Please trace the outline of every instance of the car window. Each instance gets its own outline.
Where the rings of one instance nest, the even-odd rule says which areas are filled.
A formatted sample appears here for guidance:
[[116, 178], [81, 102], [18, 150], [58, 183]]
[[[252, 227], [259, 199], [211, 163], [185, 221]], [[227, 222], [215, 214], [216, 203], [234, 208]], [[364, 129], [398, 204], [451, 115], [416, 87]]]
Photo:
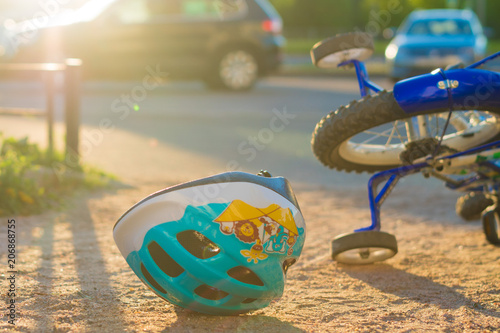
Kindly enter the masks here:
[[113, 12], [112, 15], [114, 19], [121, 23], [126, 24], [143, 23], [149, 21], [151, 18], [151, 13], [145, 0], [124, 0], [118, 2], [117, 5], [112, 8]]
[[187, 18], [208, 18], [227, 19], [242, 14], [246, 9], [246, 2], [243, 0], [176, 0], [181, 3], [181, 11], [180, 16]]
[[147, 0], [121, 0], [117, 6], [113, 8], [113, 15], [120, 23], [127, 24], [132, 24], [171, 20], [221, 19], [228, 19], [237, 16], [246, 11], [246, 4], [244, 0]]
[[433, 20], [427, 20], [417, 21], [412, 24], [408, 30], [408, 35], [435, 35], [439, 36], [446, 35], [472, 35], [472, 30], [471, 26], [469, 22], [464, 20], [438, 19]]
[[246, 13], [248, 9], [245, 0], [212, 0], [213, 6], [217, 9], [217, 13], [219, 17], [225, 19], [229, 19], [235, 17], [240, 16]]

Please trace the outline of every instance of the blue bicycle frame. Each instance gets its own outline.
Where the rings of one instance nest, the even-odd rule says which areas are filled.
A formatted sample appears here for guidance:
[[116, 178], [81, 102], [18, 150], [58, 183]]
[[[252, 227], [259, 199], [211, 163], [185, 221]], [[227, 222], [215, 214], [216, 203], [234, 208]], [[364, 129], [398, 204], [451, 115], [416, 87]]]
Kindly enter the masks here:
[[[355, 230], [355, 232], [376, 230], [380, 230], [381, 224], [380, 213], [382, 204], [392, 191], [398, 182], [402, 177], [424, 171], [428, 168], [428, 173], [444, 180], [447, 187], [453, 190], [472, 191], [479, 191], [484, 190], [484, 186], [489, 186], [483, 183], [491, 182], [491, 177], [487, 174], [486, 169], [500, 174], [500, 167], [494, 163], [488, 160], [480, 158], [476, 158], [474, 162], [467, 167], [484, 170], [469, 177], [466, 177], [458, 181], [442, 176], [436, 173], [432, 174], [432, 170], [436, 164], [444, 164], [447, 160], [451, 160], [459, 157], [477, 154], [481, 152], [496, 148], [500, 148], [500, 141], [496, 141], [491, 143], [462, 152], [436, 159], [430, 159], [424, 162], [383, 171], [375, 174], [370, 178], [368, 185], [369, 202], [371, 213], [371, 226]], [[378, 189], [381, 184], [384, 184], [380, 192]]]
[[[465, 68], [447, 70], [437, 69], [430, 73], [400, 81], [396, 83], [393, 90], [396, 101], [405, 113], [410, 114], [430, 110], [436, 111], [463, 110], [473, 110], [480, 100], [482, 106], [500, 108], [500, 74], [478, 68], [487, 62], [500, 56], [500, 51]], [[382, 204], [402, 177], [427, 170], [428, 173], [433, 173], [433, 168], [438, 164], [442, 164], [449, 160], [478, 153], [500, 147], [500, 140], [455, 154], [435, 159], [431, 158], [423, 162], [412, 165], [403, 166], [374, 174], [370, 179], [368, 185], [369, 200], [371, 213], [371, 226], [354, 230], [356, 232], [380, 230], [381, 226], [380, 213]], [[477, 172], [473, 175], [457, 181], [434, 173], [433, 175], [445, 181], [447, 187], [454, 190], [476, 191], [484, 188], [491, 178], [485, 171]], [[363, 62], [356, 60], [349, 60], [338, 65], [338, 67], [353, 65], [355, 69], [362, 98], [372, 92], [379, 92], [383, 89], [371, 81]], [[500, 167], [491, 161], [478, 158], [468, 167], [500, 173]], [[383, 185], [379, 192], [379, 186]]]
[[[427, 110], [449, 110], [450, 108], [462, 110], [474, 109], [479, 99], [485, 107], [500, 107], [500, 73], [483, 70], [477, 68], [500, 56], [500, 51], [465, 68], [447, 70], [437, 69], [430, 73], [403, 80], [395, 84], [393, 91], [396, 100], [405, 113], [410, 114]], [[338, 67], [349, 65], [355, 66], [361, 97], [368, 95], [370, 91], [379, 92], [383, 89], [370, 80], [364, 63], [357, 60], [349, 60], [338, 65]]]

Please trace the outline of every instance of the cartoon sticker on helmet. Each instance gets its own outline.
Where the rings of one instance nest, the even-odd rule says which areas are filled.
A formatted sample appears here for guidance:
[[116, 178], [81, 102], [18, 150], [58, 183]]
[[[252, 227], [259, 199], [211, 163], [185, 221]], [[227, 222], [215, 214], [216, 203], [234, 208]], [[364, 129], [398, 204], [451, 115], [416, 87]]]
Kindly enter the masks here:
[[272, 204], [266, 208], [256, 208], [240, 200], [234, 200], [230, 204], [214, 221], [220, 224], [220, 231], [227, 236], [234, 234], [241, 242], [253, 244], [250, 250], [240, 250], [241, 254], [246, 257], [248, 262], [254, 261], [255, 264], [260, 260], [264, 260], [269, 256], [264, 253], [278, 253], [291, 255], [299, 233], [292, 213], [289, 208], [283, 208], [276, 204]]

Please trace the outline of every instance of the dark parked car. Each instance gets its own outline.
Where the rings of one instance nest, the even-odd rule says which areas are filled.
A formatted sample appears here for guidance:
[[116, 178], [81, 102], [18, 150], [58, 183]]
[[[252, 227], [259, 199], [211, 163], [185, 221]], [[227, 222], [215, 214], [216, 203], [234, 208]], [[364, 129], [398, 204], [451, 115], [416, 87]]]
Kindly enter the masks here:
[[460, 62], [470, 64], [485, 55], [487, 43], [481, 24], [475, 13], [469, 10], [443, 9], [434, 10], [418, 10], [411, 13], [406, 19], [398, 30], [395, 37], [385, 50], [386, 61], [389, 65], [391, 77], [398, 79], [428, 72], [434, 69]]
[[93, 78], [143, 78], [147, 73], [147, 68], [166, 73], [169, 78], [202, 79], [211, 87], [243, 90], [251, 88], [259, 77], [268, 74], [279, 66], [282, 60], [282, 47], [284, 42], [281, 17], [267, 0], [92, 0], [80, 9], [50, 17], [45, 24], [36, 25], [36, 20], [21, 22], [10, 29], [11, 36], [22, 41], [18, 53], [12, 61], [19, 62], [57, 62], [67, 58], [79, 58], [83, 60], [85, 77]]

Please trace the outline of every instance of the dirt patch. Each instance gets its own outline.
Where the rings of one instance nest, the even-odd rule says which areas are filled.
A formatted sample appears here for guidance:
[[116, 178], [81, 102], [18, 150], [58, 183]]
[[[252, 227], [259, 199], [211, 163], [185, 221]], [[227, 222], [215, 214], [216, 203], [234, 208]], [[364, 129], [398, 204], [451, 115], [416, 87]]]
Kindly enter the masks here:
[[[370, 217], [365, 192], [359, 189], [345, 193], [318, 186], [295, 186], [296, 194], [307, 222], [307, 237], [301, 260], [289, 270], [285, 294], [282, 299], [261, 310], [243, 316], [225, 317], [201, 315], [169, 304], [157, 297], [142, 284], [123, 259], [113, 241], [112, 228], [117, 218], [138, 200], [159, 189], [156, 184], [132, 188], [123, 188], [95, 194], [80, 193], [61, 212], [50, 212], [39, 216], [15, 217], [18, 228], [18, 273], [16, 283], [17, 321], [14, 327], [4, 320], [0, 323], [2, 331], [37, 332], [137, 332], [142, 331], [189, 332], [299, 332], [384, 331], [399, 332], [422, 331], [451, 332], [498, 332], [500, 328], [500, 249], [488, 244], [478, 223], [461, 222], [453, 213], [453, 195], [439, 192], [420, 197], [404, 192], [389, 201], [383, 215], [383, 230], [396, 235], [400, 253], [383, 263], [365, 266], [352, 266], [337, 264], [330, 259], [330, 241], [334, 236], [367, 225]], [[6, 263], [6, 249], [2, 240], [0, 256], [2, 264]], [[1, 292], [4, 302], [8, 300], [5, 282]], [[6, 228], [1, 228], [0, 239], [6, 239]]]

